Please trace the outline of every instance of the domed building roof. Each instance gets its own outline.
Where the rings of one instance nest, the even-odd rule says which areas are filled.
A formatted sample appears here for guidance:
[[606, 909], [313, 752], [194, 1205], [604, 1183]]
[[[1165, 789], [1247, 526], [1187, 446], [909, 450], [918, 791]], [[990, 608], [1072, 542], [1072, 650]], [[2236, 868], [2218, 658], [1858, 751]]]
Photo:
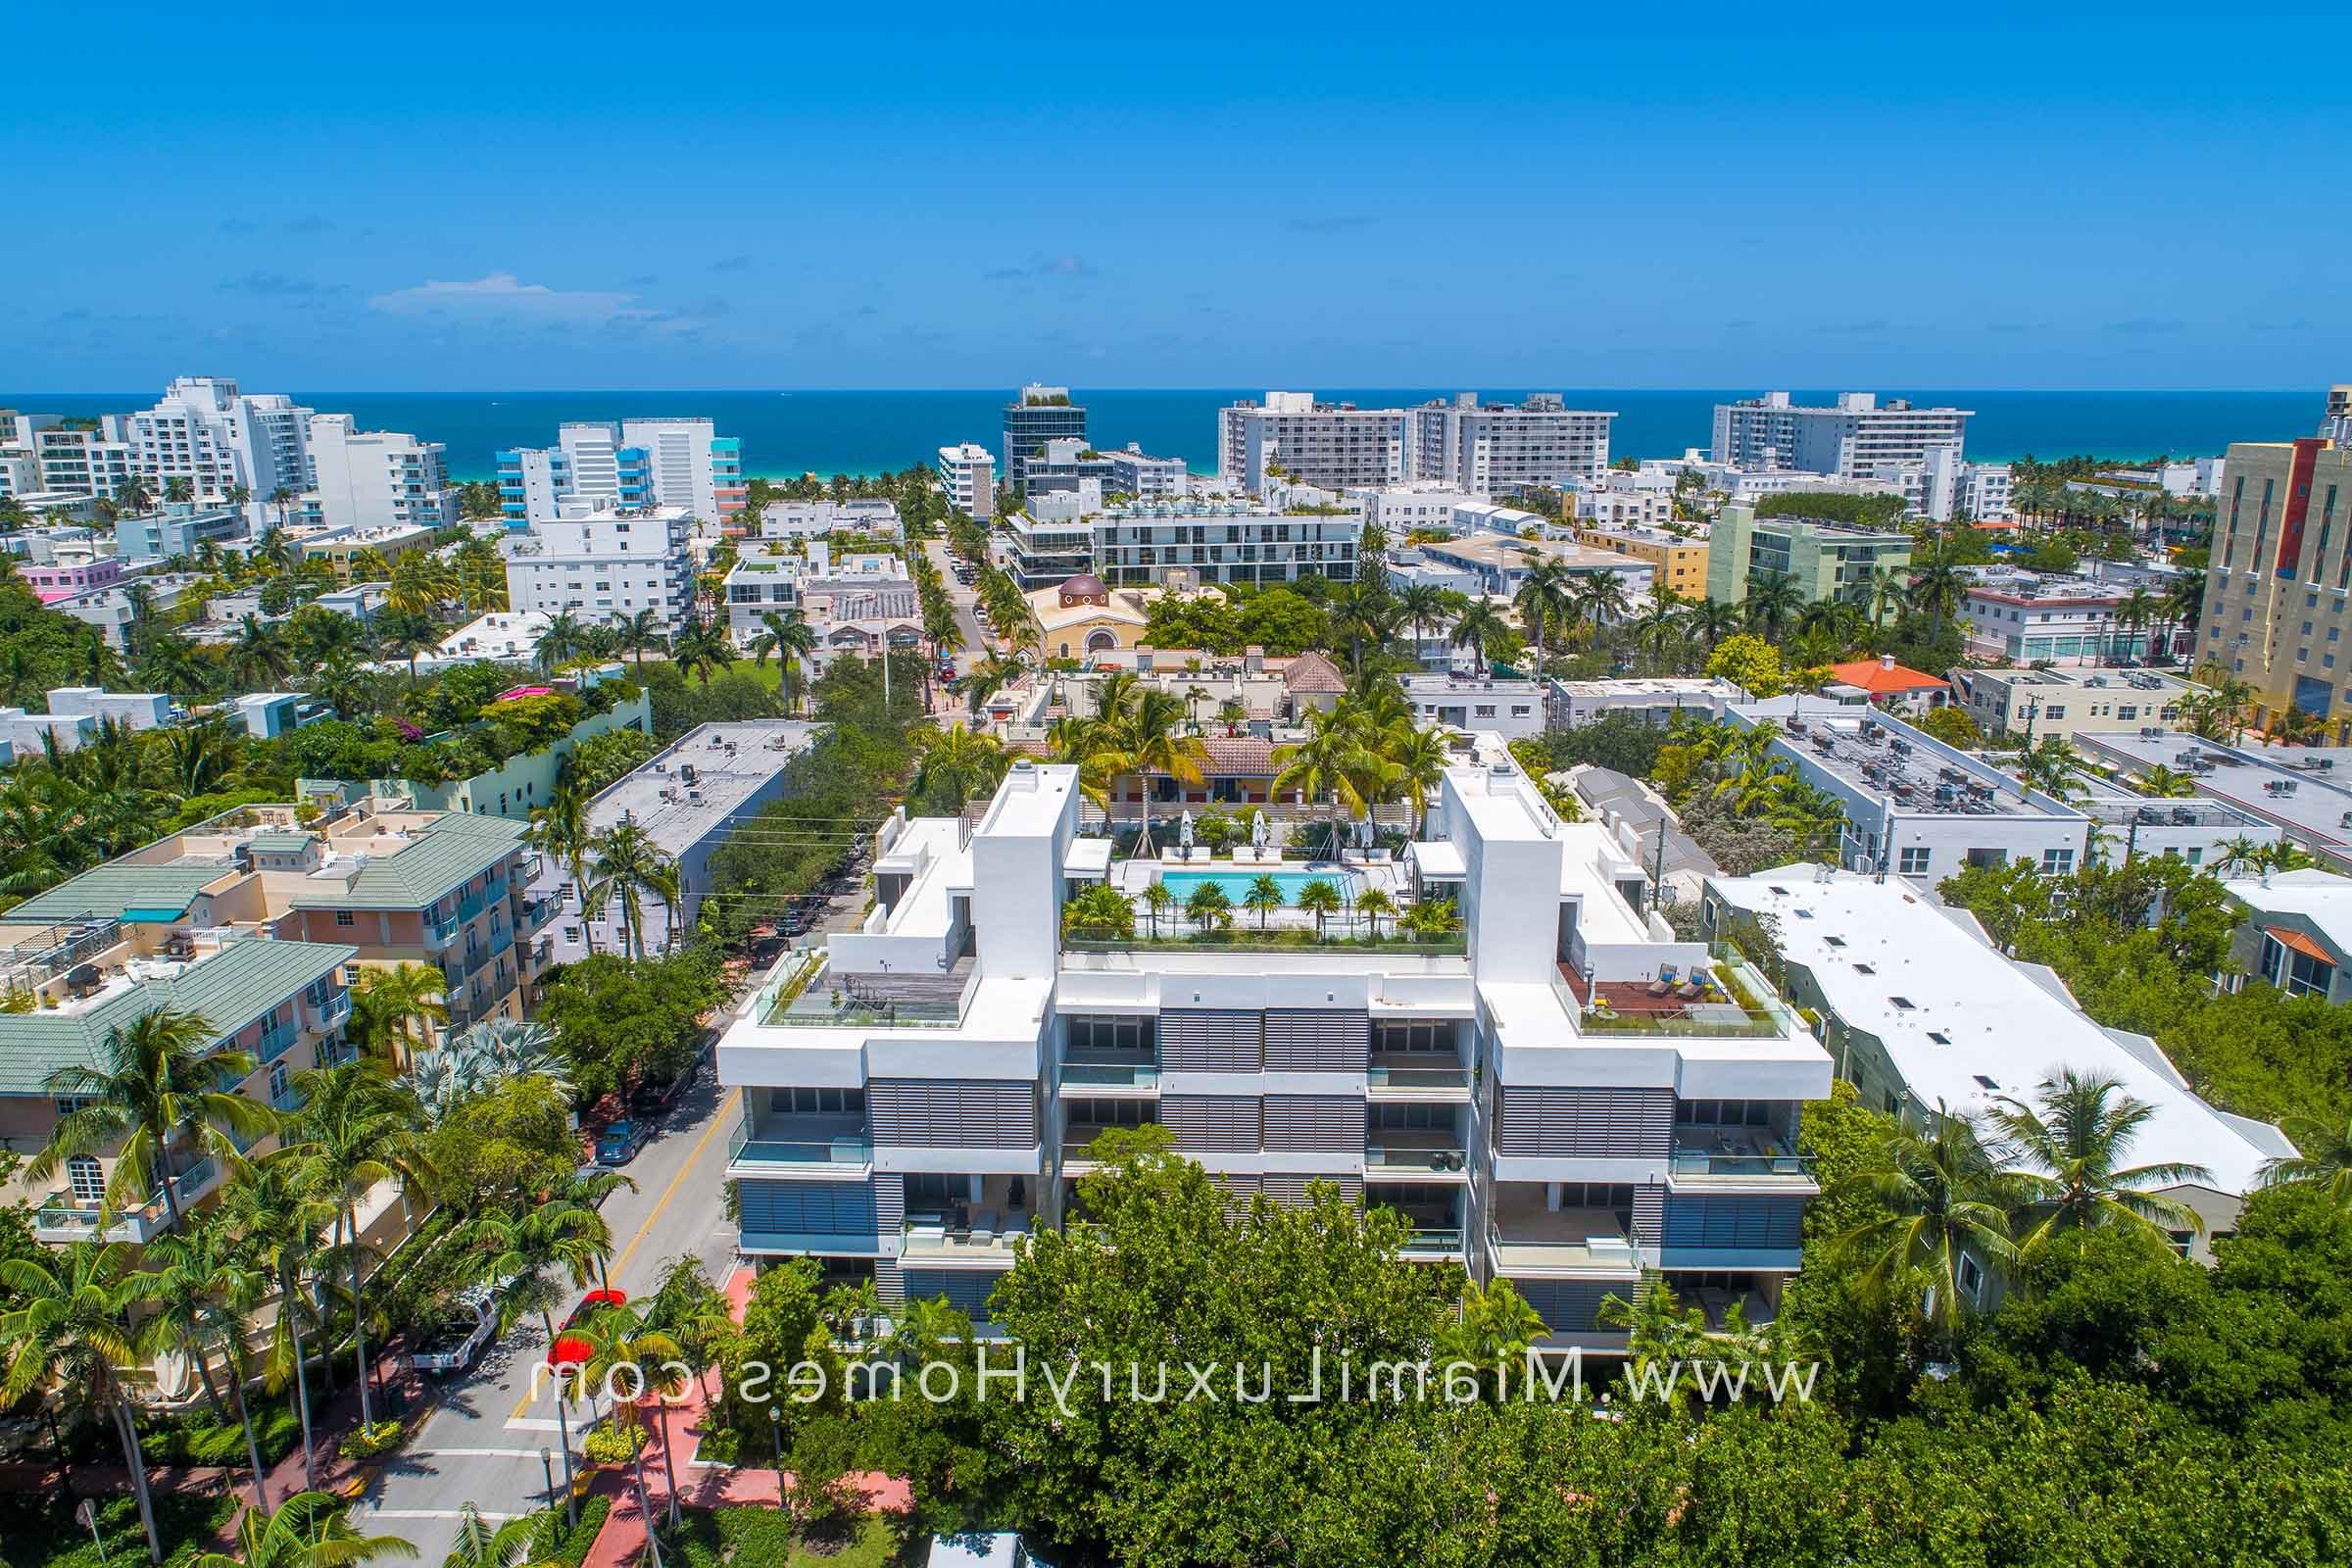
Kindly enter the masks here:
[[1104, 583], [1093, 573], [1080, 573], [1066, 580], [1057, 591], [1062, 605], [1067, 606], [1080, 603], [1107, 603], [1109, 591]]

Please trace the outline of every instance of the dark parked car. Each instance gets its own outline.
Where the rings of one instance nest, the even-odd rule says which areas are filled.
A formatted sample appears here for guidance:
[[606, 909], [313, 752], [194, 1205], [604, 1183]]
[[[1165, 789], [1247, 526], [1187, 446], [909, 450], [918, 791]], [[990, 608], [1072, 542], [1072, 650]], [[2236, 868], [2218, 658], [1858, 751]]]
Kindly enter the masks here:
[[632, 1119], [622, 1119], [610, 1125], [598, 1140], [595, 1156], [598, 1164], [609, 1166], [623, 1165], [632, 1160], [643, 1147], [647, 1135], [644, 1126]]
[[642, 1119], [657, 1119], [668, 1111], [691, 1085], [695, 1076], [696, 1066], [692, 1064], [670, 1080], [642, 1082], [630, 1093], [629, 1103], [634, 1117]]

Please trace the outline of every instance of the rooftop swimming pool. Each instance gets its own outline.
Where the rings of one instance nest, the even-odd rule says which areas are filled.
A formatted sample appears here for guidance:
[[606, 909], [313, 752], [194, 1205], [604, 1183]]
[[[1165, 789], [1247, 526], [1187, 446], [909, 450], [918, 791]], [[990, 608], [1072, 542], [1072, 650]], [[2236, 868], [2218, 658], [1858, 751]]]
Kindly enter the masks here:
[[1179, 903], [1189, 899], [1196, 889], [1207, 883], [1220, 886], [1233, 906], [1240, 907], [1259, 876], [1270, 876], [1281, 891], [1285, 906], [1296, 906], [1300, 890], [1311, 881], [1322, 881], [1332, 884], [1343, 897], [1351, 901], [1362, 885], [1360, 876], [1353, 871], [1335, 868], [1322, 871], [1217, 871], [1166, 870], [1157, 879]]

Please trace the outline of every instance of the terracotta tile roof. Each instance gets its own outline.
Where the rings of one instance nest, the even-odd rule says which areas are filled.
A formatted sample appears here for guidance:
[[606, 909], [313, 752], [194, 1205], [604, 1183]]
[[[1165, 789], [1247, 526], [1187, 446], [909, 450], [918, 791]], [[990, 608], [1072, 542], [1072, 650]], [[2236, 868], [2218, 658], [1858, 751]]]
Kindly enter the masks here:
[[1876, 695], [1893, 695], [1944, 687], [1947, 682], [1936, 676], [1898, 664], [1889, 666], [1877, 659], [1836, 663], [1831, 668], [1835, 682], [1856, 687]]
[[1344, 693], [1348, 689], [1346, 680], [1336, 665], [1326, 657], [1318, 652], [1308, 651], [1292, 660], [1282, 673], [1287, 690], [1311, 694]]
[[1207, 772], [1224, 775], [1264, 773], [1272, 771], [1271, 758], [1274, 747], [1272, 742], [1262, 737], [1206, 737], [1203, 741], [1209, 760]]

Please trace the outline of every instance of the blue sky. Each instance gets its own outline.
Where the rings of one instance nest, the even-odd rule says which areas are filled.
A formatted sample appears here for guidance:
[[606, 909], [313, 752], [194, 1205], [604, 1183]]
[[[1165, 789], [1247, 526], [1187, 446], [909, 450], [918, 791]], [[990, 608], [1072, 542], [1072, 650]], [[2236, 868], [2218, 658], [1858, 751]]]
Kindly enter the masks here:
[[363, 390], [674, 386], [1329, 385], [2293, 387], [2352, 376], [2352, 205], [2333, 192], [2339, 114], [2293, 41], [2334, 36], [2328, 11], [2225, 27], [2209, 9], [1952, 6], [1926, 20], [1810, 7], [1147, 8], [886, 7], [890, 27], [810, 28], [788, 7], [669, 13], [582, 2], [559, 8], [415, 4], [229, 12], [134, 3], [103, 24], [68, 6], [24, 7], [9, 23], [13, 72], [0, 116], [24, 216], [0, 257], [0, 383], [19, 390], [118, 391], [210, 370], [259, 385]]

